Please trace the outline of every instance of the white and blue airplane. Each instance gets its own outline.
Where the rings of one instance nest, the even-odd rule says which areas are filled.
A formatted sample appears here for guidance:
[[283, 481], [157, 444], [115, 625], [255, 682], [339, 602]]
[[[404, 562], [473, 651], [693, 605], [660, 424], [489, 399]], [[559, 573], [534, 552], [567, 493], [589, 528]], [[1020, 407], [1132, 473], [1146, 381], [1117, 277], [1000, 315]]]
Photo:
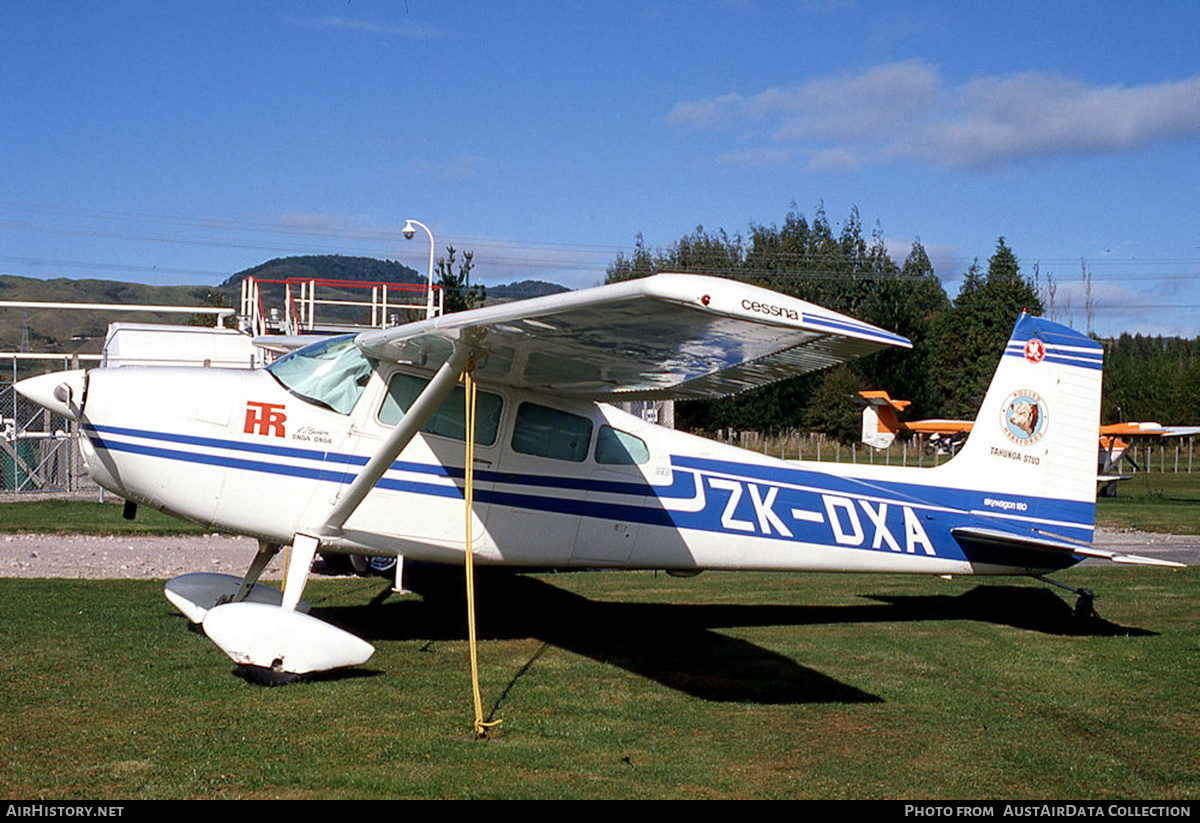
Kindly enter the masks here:
[[[1102, 346], [1067, 327], [1021, 314], [967, 442], [951, 461], [933, 468], [786, 462], [650, 424], [608, 404], [623, 400], [716, 398], [910, 342], [898, 335], [800, 300], [732, 280], [661, 273], [654, 277], [446, 315], [402, 326], [321, 340], [256, 370], [126, 367], [43, 375], [18, 383], [20, 393], [80, 423], [85, 464], [95, 481], [128, 501], [259, 540], [259, 550], [244, 578], [202, 573], [169, 580], [166, 596], [240, 665], [289, 676], [364, 663], [374, 649], [367, 642], [306, 614], [301, 597], [316, 552], [387, 556], [462, 566], [469, 550], [475, 563], [536, 568], [811, 571], [943, 575], [1044, 575], [1096, 556], [1120, 563], [1179, 564], [1092, 548]], [[291, 546], [282, 592], [256, 582], [270, 560], [285, 545]], [[466, 408], [474, 407], [474, 442], [467, 443]]]

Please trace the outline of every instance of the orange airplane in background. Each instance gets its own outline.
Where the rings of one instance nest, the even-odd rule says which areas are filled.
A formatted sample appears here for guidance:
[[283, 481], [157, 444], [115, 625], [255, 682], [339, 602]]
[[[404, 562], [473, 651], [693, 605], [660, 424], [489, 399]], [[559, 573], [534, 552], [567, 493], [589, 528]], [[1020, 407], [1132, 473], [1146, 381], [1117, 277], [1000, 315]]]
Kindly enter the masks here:
[[[973, 420], [933, 419], [904, 422], [897, 417], [911, 405], [911, 401], [891, 399], [887, 391], [863, 391], [851, 399], [864, 406], [862, 418], [862, 443], [878, 449], [888, 448], [900, 432], [916, 433], [927, 437], [927, 446], [938, 453], [954, 455], [972, 429]], [[1127, 438], [1143, 436], [1152, 437], [1178, 437], [1200, 434], [1200, 426], [1163, 426], [1156, 422], [1125, 422], [1099, 426], [1098, 472], [1097, 479], [1104, 496], [1115, 496], [1116, 482], [1130, 477], [1119, 473], [1118, 466], [1128, 447]], [[1024, 418], [1038, 413], [1036, 405], [1028, 410], [1013, 410], [1012, 420], [1019, 425]], [[1036, 428], [1037, 418], [1025, 421], [1025, 425]]]
[[[944, 445], [939, 444], [938, 451], [953, 454], [972, 428], [973, 421], [952, 419], [931, 419], [907, 422], [900, 421], [898, 415], [907, 410], [912, 401], [891, 399], [887, 391], [861, 391], [851, 400], [864, 405], [862, 420], [862, 443], [878, 449], [888, 448], [899, 432], [910, 432], [937, 437]], [[952, 447], [948, 444], [954, 439], [958, 441]]]

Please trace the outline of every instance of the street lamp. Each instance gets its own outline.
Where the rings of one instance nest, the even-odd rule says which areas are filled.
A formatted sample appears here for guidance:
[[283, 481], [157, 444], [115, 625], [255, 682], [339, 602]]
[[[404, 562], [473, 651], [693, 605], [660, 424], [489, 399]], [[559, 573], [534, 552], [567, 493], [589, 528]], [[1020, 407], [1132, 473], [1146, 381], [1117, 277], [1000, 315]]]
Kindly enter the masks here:
[[427, 285], [427, 318], [432, 317], [434, 304], [433, 299], [432, 285], [434, 273], [434, 262], [435, 244], [433, 235], [430, 229], [422, 223], [408, 218], [401, 232], [405, 238], [411, 240], [414, 236], [416, 231], [415, 227], [419, 227], [427, 233], [430, 241], [429, 262]]

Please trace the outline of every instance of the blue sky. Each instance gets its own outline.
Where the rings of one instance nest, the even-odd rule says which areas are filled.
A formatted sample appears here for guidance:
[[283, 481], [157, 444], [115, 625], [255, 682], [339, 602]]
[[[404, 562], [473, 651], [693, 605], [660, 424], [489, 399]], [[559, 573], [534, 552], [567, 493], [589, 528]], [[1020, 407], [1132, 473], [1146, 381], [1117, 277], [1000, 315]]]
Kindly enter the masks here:
[[601, 282], [606, 264], [643, 234], [649, 246], [668, 246], [700, 225], [733, 233], [782, 221], [793, 204], [810, 219], [821, 203], [836, 228], [856, 206], [869, 233], [878, 224], [898, 263], [919, 238], [952, 296], [973, 258], [986, 261], [1003, 235], [1029, 275], [1035, 265], [1058, 282], [1059, 317], [1082, 329], [1086, 323], [1081, 270], [1091, 271], [1095, 331], [1200, 336], [1200, 3], [665, 2], [329, 2], [288, 3], [12, 2], [0, 6], [0, 272], [27, 276], [124, 279], [159, 284], [209, 284], [277, 255], [327, 253], [386, 257], [426, 270], [428, 240], [403, 241], [398, 230], [410, 216], [430, 226], [439, 242], [475, 251], [476, 273], [489, 283], [533, 278], [579, 287]]

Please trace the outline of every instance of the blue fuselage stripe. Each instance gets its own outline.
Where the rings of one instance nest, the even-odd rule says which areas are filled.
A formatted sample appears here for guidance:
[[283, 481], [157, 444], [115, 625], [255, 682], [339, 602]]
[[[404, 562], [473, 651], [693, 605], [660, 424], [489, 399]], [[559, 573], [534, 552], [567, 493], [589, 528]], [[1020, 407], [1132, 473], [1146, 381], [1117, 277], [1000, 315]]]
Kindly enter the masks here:
[[[761, 465], [675, 455], [670, 486], [563, 476], [478, 471], [475, 496], [481, 503], [633, 523], [829, 544], [834, 538], [846, 548], [894, 550], [897, 544], [913, 552], [914, 530], [925, 530], [940, 556], [962, 556], [949, 530], [962, 526], [983, 526], [1027, 535], [1052, 522], [1063, 535], [1085, 540], [1091, 537], [1093, 507], [1087, 503], [1005, 495], [1003, 510], [988, 510], [998, 504], [985, 493], [906, 483], [863, 481], [797, 467]], [[85, 432], [96, 448], [170, 460], [341, 484], [349, 483], [368, 459], [351, 454], [105, 426], [85, 426]], [[427, 480], [384, 475], [377, 488], [420, 495], [461, 499], [462, 469], [397, 460], [391, 467], [392, 471], [431, 478]], [[705, 502], [694, 512], [679, 504], [698, 500], [702, 494]], [[279, 462], [270, 457], [312, 461], [316, 466]], [[189, 446], [217, 450], [214, 454], [175, 446]]]

